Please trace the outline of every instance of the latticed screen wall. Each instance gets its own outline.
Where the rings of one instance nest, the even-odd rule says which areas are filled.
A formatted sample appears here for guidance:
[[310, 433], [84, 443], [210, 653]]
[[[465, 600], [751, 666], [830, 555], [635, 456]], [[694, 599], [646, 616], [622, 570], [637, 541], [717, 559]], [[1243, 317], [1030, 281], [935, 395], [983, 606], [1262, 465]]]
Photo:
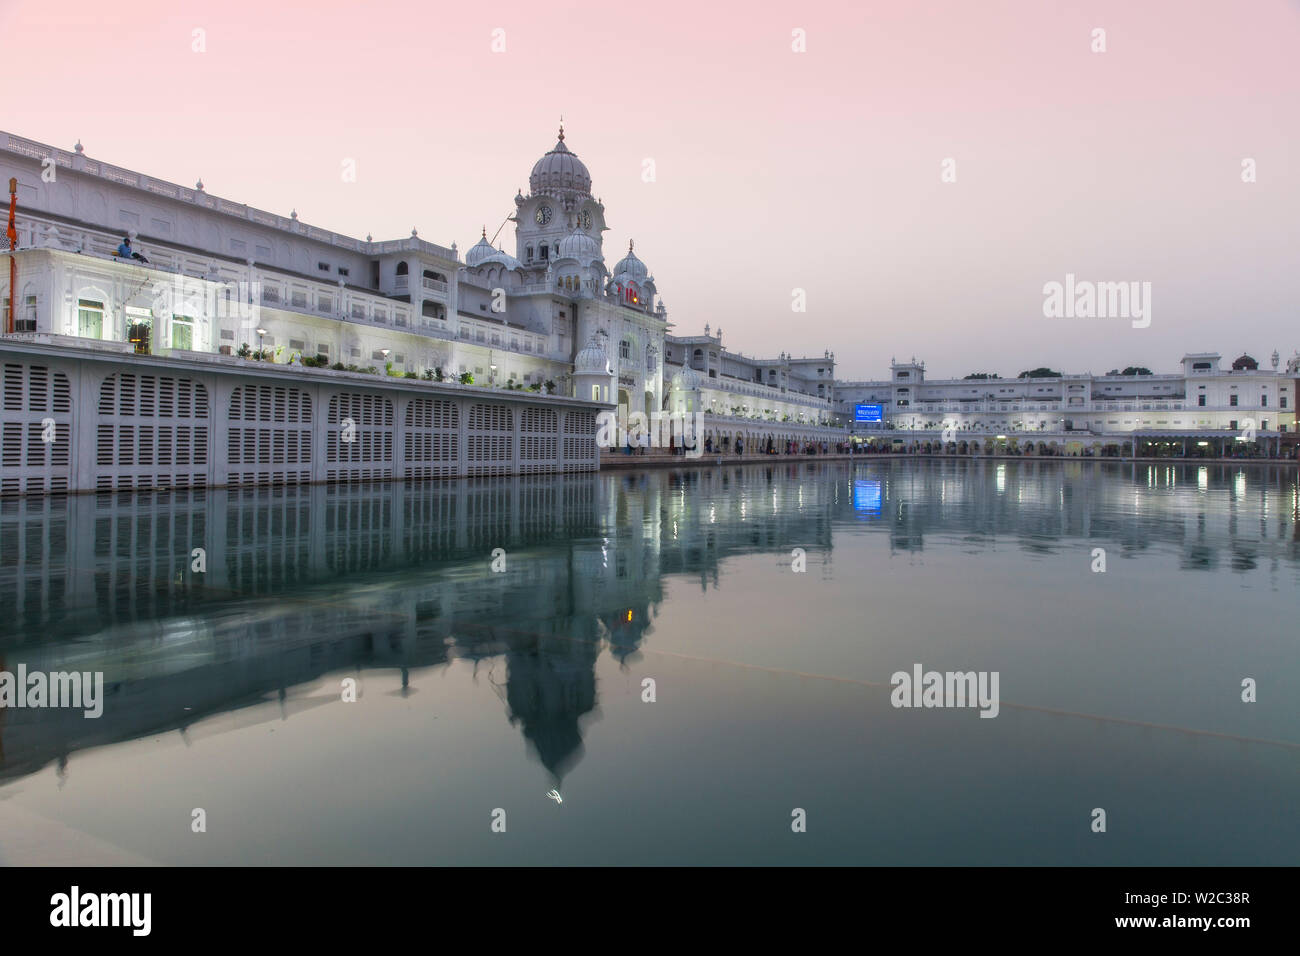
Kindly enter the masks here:
[[508, 406], [498, 404], [476, 403], [469, 407], [467, 422], [467, 439], [466, 472], [467, 476], [492, 476], [509, 474], [512, 466], [513, 412]]
[[96, 487], [101, 490], [144, 488], [203, 488], [208, 481], [209, 401], [206, 387], [189, 379], [116, 372], [106, 377], [100, 386], [97, 411], [96, 458]]
[[558, 413], [552, 408], [523, 408], [520, 413], [519, 473], [549, 472], [555, 470], [558, 447]]
[[43, 365], [7, 362], [3, 367], [0, 401], [3, 419], [0, 429], [0, 492], [6, 495], [68, 491], [69, 487], [72, 413], [70, 383], [66, 374]]
[[393, 476], [393, 441], [394, 407], [392, 401], [378, 395], [359, 393], [345, 393], [329, 397], [326, 425], [326, 480], [330, 482], [343, 481], [369, 481], [390, 480]]
[[91, 358], [27, 353], [0, 343], [0, 496], [88, 491], [197, 490], [213, 487], [277, 487], [292, 484], [444, 479], [594, 471], [599, 467], [596, 412], [541, 398], [499, 397], [407, 383], [352, 383], [310, 374], [312, 381], [222, 369], [138, 358], [130, 363], [116, 355]]
[[279, 484], [311, 481], [312, 441], [312, 410], [310, 397], [303, 389], [273, 385], [240, 385], [233, 390], [229, 410], [228, 454], [229, 480], [230, 484]]
[[459, 412], [457, 404], [449, 400], [418, 398], [409, 401], [405, 410], [404, 437], [405, 479], [420, 480], [456, 476], [459, 457]]
[[564, 472], [577, 472], [594, 471], [598, 469], [598, 462], [596, 442], [596, 411], [570, 410], [565, 414], [564, 431]]

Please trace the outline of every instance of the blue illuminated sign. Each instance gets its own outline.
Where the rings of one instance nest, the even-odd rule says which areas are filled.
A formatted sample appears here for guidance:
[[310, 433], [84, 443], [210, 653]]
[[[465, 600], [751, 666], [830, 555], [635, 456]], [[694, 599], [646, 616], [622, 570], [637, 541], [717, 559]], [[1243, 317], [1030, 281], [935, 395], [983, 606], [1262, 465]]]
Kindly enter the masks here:
[[855, 414], [854, 421], [860, 423], [878, 423], [882, 422], [882, 405], [878, 404], [857, 404], [855, 407]]

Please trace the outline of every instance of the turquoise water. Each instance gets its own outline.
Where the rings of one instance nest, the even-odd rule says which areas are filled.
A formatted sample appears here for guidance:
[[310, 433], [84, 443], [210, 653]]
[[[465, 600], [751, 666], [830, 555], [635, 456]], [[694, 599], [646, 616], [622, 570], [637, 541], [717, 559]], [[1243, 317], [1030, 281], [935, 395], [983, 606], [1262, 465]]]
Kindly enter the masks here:
[[[104, 715], [93, 721], [72, 710], [0, 710], [0, 862], [40, 862], [41, 847], [173, 864], [488, 863], [1294, 864], [1300, 856], [1300, 668], [1296, 624], [1300, 555], [1295, 467], [882, 460], [483, 480], [442, 484], [0, 501], [0, 670], [103, 671]], [[997, 672], [1001, 707], [993, 720], [973, 708], [894, 708], [891, 675], [923, 670]], [[18, 847], [5, 818], [40, 821], [43, 844]], [[195, 807], [205, 810], [207, 832], [191, 832]], [[1106, 810], [1106, 832], [1093, 832], [1094, 808]], [[1255, 702], [1242, 702], [1245, 679], [1257, 682]], [[791, 831], [796, 808], [806, 816], [806, 832]]]

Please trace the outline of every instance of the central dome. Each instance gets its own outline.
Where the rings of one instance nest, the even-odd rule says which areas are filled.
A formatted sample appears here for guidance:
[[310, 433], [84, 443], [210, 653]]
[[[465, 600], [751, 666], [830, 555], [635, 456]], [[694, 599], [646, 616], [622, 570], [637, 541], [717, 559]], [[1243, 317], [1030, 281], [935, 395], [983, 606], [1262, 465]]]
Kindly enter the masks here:
[[530, 191], [534, 195], [548, 192], [569, 191], [590, 197], [591, 177], [585, 165], [564, 145], [564, 133], [561, 125], [556, 146], [536, 162], [529, 177]]

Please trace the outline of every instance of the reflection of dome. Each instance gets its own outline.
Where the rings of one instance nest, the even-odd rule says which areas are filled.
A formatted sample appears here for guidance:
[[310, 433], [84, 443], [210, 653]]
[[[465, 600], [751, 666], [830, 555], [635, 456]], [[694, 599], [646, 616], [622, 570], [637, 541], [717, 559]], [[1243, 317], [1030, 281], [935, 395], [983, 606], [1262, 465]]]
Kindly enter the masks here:
[[607, 358], [596, 337], [594, 336], [576, 355], [574, 364], [575, 372], [595, 372], [603, 374], [609, 374], [609, 368]]
[[558, 245], [557, 258], [561, 259], [566, 258], [574, 259], [585, 265], [601, 258], [600, 248], [596, 240], [575, 227], [574, 232], [562, 239]]
[[648, 269], [644, 263], [636, 257], [633, 251], [633, 244], [630, 240], [628, 254], [616, 264], [613, 270], [614, 279], [625, 278], [638, 282], [644, 281], [648, 274]]
[[587, 168], [564, 144], [564, 135], [562, 125], [556, 146], [536, 162], [529, 177], [530, 191], [535, 194], [560, 190], [571, 190], [590, 197], [591, 178]]
[[701, 381], [700, 377], [697, 372], [689, 367], [684, 367], [672, 376], [672, 387], [677, 390], [682, 391], [691, 391], [696, 390], [700, 387]]

